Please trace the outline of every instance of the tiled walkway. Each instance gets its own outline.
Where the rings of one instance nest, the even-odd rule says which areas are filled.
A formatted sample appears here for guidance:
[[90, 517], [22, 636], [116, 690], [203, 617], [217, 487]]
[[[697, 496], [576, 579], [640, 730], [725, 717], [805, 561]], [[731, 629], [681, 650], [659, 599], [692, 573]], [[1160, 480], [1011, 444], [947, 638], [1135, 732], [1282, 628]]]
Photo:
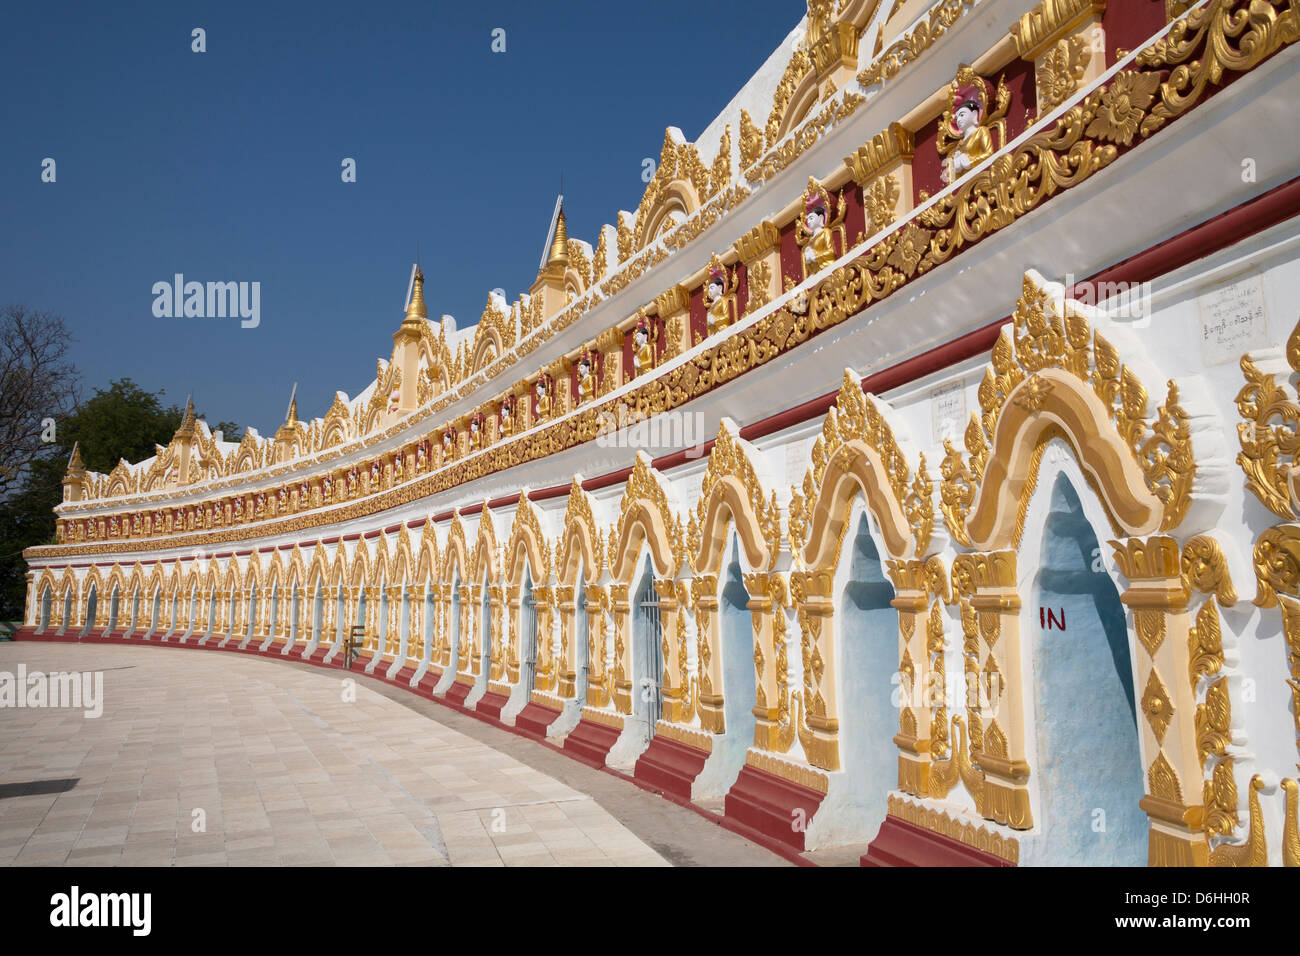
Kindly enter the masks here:
[[[668, 865], [674, 846], [656, 852], [592, 797], [472, 736], [440, 719], [432, 702], [415, 709], [376, 691], [364, 678], [346, 685], [342, 673], [228, 653], [184, 649], [0, 642], [0, 672], [17, 673], [20, 661], [31, 671], [103, 671], [104, 713], [97, 720], [71, 709], [0, 708], [0, 864], [37, 865], [372, 865]], [[659, 830], [680, 830], [686, 842], [693, 827], [705, 827], [747, 862], [782, 862], [772, 854], [616, 778], [579, 768], [608, 786], [628, 789], [620, 798], [634, 805], [643, 797], [675, 817]], [[512, 738], [560, 760], [540, 745]]]

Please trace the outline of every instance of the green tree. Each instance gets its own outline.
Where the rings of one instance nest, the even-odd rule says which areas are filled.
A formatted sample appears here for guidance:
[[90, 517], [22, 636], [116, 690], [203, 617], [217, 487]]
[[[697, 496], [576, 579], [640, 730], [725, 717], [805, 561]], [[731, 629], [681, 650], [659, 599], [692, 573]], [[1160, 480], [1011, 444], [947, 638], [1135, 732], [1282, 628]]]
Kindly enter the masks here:
[[[184, 417], [182, 407], [162, 404], [163, 391], [149, 392], [128, 378], [112, 381], [107, 389], [96, 389], [93, 397], [78, 406], [72, 413], [56, 422], [56, 438], [45, 453], [29, 463], [22, 486], [0, 502], [0, 620], [21, 618], [25, 597], [26, 566], [21, 550], [36, 545], [53, 543], [55, 535], [55, 507], [62, 499], [62, 480], [74, 445], [78, 446], [86, 469], [107, 474], [123, 459], [134, 463], [154, 456], [158, 445], [167, 446]], [[233, 435], [237, 427], [223, 422]]]

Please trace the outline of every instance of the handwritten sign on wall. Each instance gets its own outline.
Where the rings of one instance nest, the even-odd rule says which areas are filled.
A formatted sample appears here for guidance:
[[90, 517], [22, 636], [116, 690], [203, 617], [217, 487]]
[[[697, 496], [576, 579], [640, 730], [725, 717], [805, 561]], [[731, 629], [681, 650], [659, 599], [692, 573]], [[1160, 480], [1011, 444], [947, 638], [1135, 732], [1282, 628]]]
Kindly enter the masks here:
[[1200, 317], [1200, 333], [1203, 361], [1206, 366], [1210, 366], [1239, 361], [1242, 354], [1269, 344], [1261, 275], [1256, 273], [1243, 276], [1204, 292], [1198, 298]]

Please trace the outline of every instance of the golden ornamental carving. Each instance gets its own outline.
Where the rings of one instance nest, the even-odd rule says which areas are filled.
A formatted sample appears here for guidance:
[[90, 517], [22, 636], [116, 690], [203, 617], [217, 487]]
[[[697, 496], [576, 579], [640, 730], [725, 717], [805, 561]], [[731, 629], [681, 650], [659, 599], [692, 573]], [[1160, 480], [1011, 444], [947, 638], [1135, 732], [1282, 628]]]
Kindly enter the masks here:
[[1159, 129], [1168, 121], [1179, 116], [1204, 96], [1209, 87], [1221, 85], [1226, 73], [1248, 72], [1283, 46], [1300, 40], [1300, 9], [1290, 0], [1214, 0], [1205, 6], [1193, 8], [1176, 21], [1164, 37], [1139, 52], [1136, 62], [1143, 67], [1172, 68], [1169, 78], [1160, 85], [1160, 100], [1142, 123], [1141, 131], [1144, 137]]
[[770, 287], [772, 279], [771, 266], [765, 261], [760, 260], [750, 265], [747, 270], [748, 290], [745, 315], [752, 314], [767, 305], [770, 300]]
[[934, 518], [931, 482], [921, 457], [919, 470], [913, 477], [891, 427], [874, 399], [863, 392], [860, 376], [846, 368], [835, 404], [827, 412], [821, 432], [811, 450], [811, 464], [804, 477], [801, 489], [793, 489], [789, 507], [788, 534], [792, 553], [800, 556], [806, 543], [812, 517], [810, 510], [817, 501], [828, 464], [840, 448], [851, 441], [862, 441], [878, 454], [884, 467], [889, 489], [908, 520], [918, 553], [924, 554], [932, 535]]
[[611, 528], [609, 558], [611, 565], [622, 557], [616, 554], [619, 531], [626, 531], [633, 507], [639, 502], [646, 502], [651, 510], [659, 516], [667, 536], [668, 558], [672, 564], [674, 573], [684, 560], [684, 533], [681, 520], [675, 513], [669, 502], [662, 482], [658, 474], [651, 466], [649, 457], [643, 452], [638, 452], [636, 462], [627, 480], [620, 504], [620, 515], [615, 527]]
[[768, 553], [767, 566], [756, 570], [769, 571], [779, 557], [782, 537], [781, 514], [774, 490], [766, 500], [763, 495], [763, 485], [733, 422], [729, 419], [723, 418], [702, 479], [696, 507], [689, 517], [687, 528], [687, 550], [693, 569], [700, 558], [701, 538], [715, 488], [725, 479], [731, 478], [742, 487], [758, 525], [757, 529], [767, 547]]
[[[1129, 146], [1135, 136], [1160, 84], [1161, 74], [1125, 71], [1116, 75], [1105, 89], [1092, 94], [1086, 103], [1092, 115], [1084, 134], [1106, 142]], [[1062, 101], [1073, 93], [1072, 89], [1063, 96]]]
[[1099, 17], [1106, 9], [1106, 0], [1043, 0], [1034, 9], [1023, 15], [1010, 29], [1019, 57], [1033, 59], [1044, 45], [1092, 17]]
[[1249, 810], [1249, 828], [1246, 840], [1241, 844], [1224, 843], [1210, 851], [1209, 860], [1210, 866], [1221, 867], [1260, 867], [1267, 866], [1267, 851], [1264, 821], [1258, 795], [1265, 785], [1262, 776], [1255, 774], [1250, 781], [1248, 798]]
[[887, 174], [877, 178], [864, 192], [863, 201], [868, 223], [869, 233], [876, 233], [891, 225], [896, 219], [895, 211], [900, 193], [897, 181], [893, 175]]
[[526, 547], [527, 540], [531, 539], [535, 544], [537, 551], [537, 566], [530, 568], [535, 585], [543, 586], [550, 580], [552, 569], [551, 546], [542, 529], [537, 508], [528, 498], [526, 488], [521, 493], [515, 512], [510, 536], [506, 548], [507, 561], [512, 565], [520, 547]]
[[1146, 688], [1141, 700], [1141, 707], [1156, 738], [1158, 744], [1162, 744], [1174, 711], [1173, 705], [1166, 688], [1155, 667], [1152, 667]]
[[764, 146], [763, 133], [754, 124], [748, 112], [742, 108], [739, 144], [742, 168], [747, 169], [757, 161], [762, 154]]
[[1284, 867], [1300, 867], [1300, 784], [1295, 779], [1285, 778], [1280, 782], [1285, 796], [1283, 843], [1282, 847]]
[[665, 234], [661, 244], [668, 250], [676, 251], [696, 239], [749, 196], [751, 191], [743, 185], [737, 184], [721, 190], [697, 212]]
[[1231, 704], [1228, 679], [1222, 673], [1225, 665], [1218, 605], [1230, 606], [1238, 600], [1228, 573], [1226, 558], [1219, 543], [1207, 535], [1197, 535], [1184, 546], [1181, 558], [1183, 586], [1214, 597], [1202, 602], [1188, 636], [1189, 679], [1193, 698], [1197, 700], [1194, 721], [1198, 760], [1210, 776], [1203, 784], [1203, 800], [1205, 807], [1205, 828], [1209, 836], [1231, 837], [1238, 824], [1237, 797], [1233, 759], [1226, 754], [1232, 738]]
[[1183, 805], [1181, 784], [1177, 773], [1161, 750], [1148, 771], [1148, 792], [1153, 796], [1179, 806]]
[[557, 553], [558, 563], [557, 568], [563, 570], [571, 560], [571, 548], [575, 545], [575, 536], [582, 535], [592, 548], [592, 567], [586, 569], [587, 580], [595, 580], [604, 569], [604, 552], [603, 541], [593, 513], [591, 499], [582, 486], [578, 476], [574, 476], [568, 495], [563, 521], [563, 532], [562, 545]]
[[827, 131], [852, 115], [867, 100], [863, 95], [845, 91], [841, 96], [836, 96], [826, 103], [820, 110], [803, 120], [796, 134], [785, 139], [745, 173], [746, 180], [753, 184], [759, 184], [768, 180], [787, 168], [823, 138]]
[[592, 283], [599, 283], [607, 277], [608, 263], [607, 231], [602, 227], [592, 261]]
[[812, 61], [806, 48], [801, 45], [794, 50], [773, 96], [772, 106], [766, 123], [765, 132], [766, 148], [772, 149], [782, 136], [783, 129], [787, 129], [794, 124], [787, 121], [787, 112], [797, 88], [812, 71]]
[[1197, 705], [1194, 723], [1196, 733], [1198, 754], [1202, 766], [1206, 766], [1212, 757], [1223, 757], [1231, 740], [1231, 716], [1229, 690], [1227, 678], [1220, 678], [1209, 685], [1205, 692], [1205, 702]]
[[[971, 546], [965, 523], [985, 473], [1000, 418], [1009, 398], [1016, 402], [1021, 394], [1033, 394], [1033, 376], [1045, 369], [1061, 369], [1091, 387], [1106, 409], [1110, 420], [1142, 472], [1148, 488], [1162, 503], [1161, 531], [1176, 527], [1190, 506], [1195, 464], [1191, 449], [1189, 416], [1178, 403], [1178, 387], [1170, 380], [1166, 400], [1152, 420], [1147, 420], [1147, 391], [1135, 374], [1121, 361], [1117, 350], [1099, 333], [1094, 333], [1079, 306], [1071, 300], [1052, 296], [1027, 272], [1011, 326], [1001, 331], [978, 391], [981, 415], [972, 414], [965, 433], [966, 458], [945, 439], [946, 456], [942, 465], [941, 506], [952, 534], [964, 545]], [[1041, 404], [1042, 395], [1030, 402], [1034, 408]]]
[[854, 154], [845, 158], [844, 162], [854, 180], [863, 187], [879, 172], [901, 160], [911, 160], [914, 155], [914, 134], [899, 123], [895, 122], [856, 150]]
[[1067, 110], [1053, 126], [1033, 136], [1011, 154], [1002, 154], [980, 172], [960, 178], [958, 189], [941, 195], [934, 205], [917, 216], [917, 222], [935, 232], [920, 268], [925, 271], [950, 257], [958, 249], [1006, 226], [1057, 192], [1076, 185], [1113, 161], [1119, 155], [1115, 146], [1097, 146], [1084, 132], [1095, 116], [1100, 103], [1100, 91], [1084, 103]]
[[883, 54], [873, 57], [871, 65], [856, 77], [863, 88], [885, 82], [896, 76], [905, 66], [914, 61], [950, 29], [968, 9], [974, 6], [976, 0], [941, 0], [930, 12], [927, 19], [918, 24], [910, 33], [890, 46]]
[[1077, 90], [1091, 59], [1091, 53], [1084, 38], [1076, 34], [1060, 40], [1042, 56], [1037, 65], [1035, 85], [1039, 112], [1045, 114], [1063, 103]]
[[666, 130], [659, 162], [638, 206], [634, 224], [625, 244], [621, 222], [619, 241], [620, 261], [630, 258], [633, 252], [643, 249], [695, 213], [716, 194], [729, 184], [731, 177], [730, 159], [731, 145], [729, 125], [721, 139], [714, 163], [709, 168], [704, 165], [695, 146], [688, 142], [678, 140], [680, 133], [671, 128]]
[[[1164, 39], [1140, 52], [1141, 71], [1116, 77], [1007, 157], [999, 157], [981, 174], [967, 178], [922, 219], [885, 238], [837, 271], [807, 298], [813, 308], [803, 315], [781, 308], [712, 353], [646, 385], [669, 408], [761, 364], [885, 296], [950, 257], [955, 250], [1004, 227], [1054, 193], [1082, 181], [1116, 157], [1114, 146], [1100, 146], [1093, 138], [1122, 142], [1138, 113], [1145, 119], [1144, 90], [1165, 67], [1175, 67], [1152, 115], [1183, 113], [1226, 73], [1249, 69], [1282, 45], [1294, 42], [1294, 10], [1263, 0], [1251, 6], [1220, 1], [1187, 11]], [[355, 414], [345, 394], [337, 393], [328, 415], [306, 426], [312, 451], [338, 457], [398, 433], [465, 396], [488, 373], [504, 366], [575, 320], [600, 299], [586, 296], [540, 329], [539, 296], [515, 304], [521, 329], [537, 330], [512, 353], [470, 379], [463, 377], [470, 360], [463, 344], [452, 357], [439, 323], [421, 323], [420, 401], [431, 400], [402, 422], [368, 435], [359, 434], [361, 408]], [[230, 497], [195, 509], [193, 534], [188, 515], [170, 531], [144, 511], [116, 515], [118, 534], [65, 516], [57, 523], [63, 545], [39, 549], [42, 558], [107, 553], [120, 547], [119, 538], [131, 538], [133, 549], [150, 550], [248, 539], [248, 503]], [[564, 422], [564, 443], [556, 443], [561, 432], [546, 429], [502, 449], [487, 449], [450, 473], [433, 472], [369, 500], [284, 519], [279, 511], [256, 535], [282, 534], [364, 517], [553, 452], [597, 433], [595, 414], [590, 427]], [[227, 453], [199, 430], [205, 447], [198, 479], [214, 491], [241, 481], [256, 459], [244, 445]], [[616, 231], [628, 244], [616, 273], [602, 280], [601, 295], [614, 295], [667, 257], [667, 251], [657, 247], [633, 257], [631, 246], [632, 222], [620, 218]], [[87, 475], [86, 500], [140, 493], [138, 472], [120, 465], [109, 475]], [[351, 500], [338, 493], [342, 471], [313, 475], [306, 493], [315, 509]], [[966, 9], [966, 2], [942, 3], [928, 15], [931, 26]], [[888, 54], [877, 61], [877, 79], [901, 64]], [[1145, 137], [1154, 126], [1138, 122], [1134, 139]], [[908, 40], [935, 35], [923, 23]], [[1257, 486], [1269, 487], [1271, 475], [1262, 467]], [[904, 63], [929, 44], [929, 39], [903, 56]], [[64, 508], [70, 516], [87, 506], [79, 502]], [[272, 439], [256, 439], [251, 444], [270, 449]], [[292, 464], [278, 466], [287, 475]]]
[[980, 851], [997, 857], [1013, 865], [1019, 862], [1019, 846], [1017, 840], [988, 829], [971, 821], [958, 819], [941, 810], [916, 804], [891, 794], [887, 801], [887, 811], [889, 815], [957, 841]]
[[783, 575], [769, 575], [768, 583], [772, 606], [773, 644], [776, 652], [775, 671], [777, 691], [777, 715], [779, 727], [773, 746], [777, 753], [787, 753], [796, 738], [797, 729], [803, 725], [800, 693], [791, 689], [787, 644], [787, 621], [784, 609], [790, 605], [790, 596]]
[[1257, 583], [1257, 594], [1254, 603], [1261, 608], [1280, 606], [1284, 633], [1288, 654], [1289, 685], [1292, 691], [1291, 704], [1297, 740], [1300, 744], [1300, 526], [1289, 524], [1268, 528], [1256, 539], [1253, 560]]
[[[1241, 450], [1236, 459], [1246, 478], [1246, 486], [1265, 507], [1284, 520], [1294, 520], [1298, 514], [1292, 480], [1296, 470], [1295, 453], [1300, 444], [1300, 405], [1292, 388], [1276, 381], [1275, 375], [1260, 368], [1249, 355], [1243, 355], [1240, 365], [1247, 384], [1237, 393], [1236, 404], [1243, 421], [1237, 426]], [[1293, 359], [1289, 342], [1287, 355], [1293, 371], [1300, 371], [1300, 363]]]
[[1236, 604], [1238, 597], [1231, 580], [1226, 557], [1222, 547], [1211, 535], [1195, 535], [1184, 545], [1181, 555], [1181, 564], [1184, 586], [1205, 593], [1214, 595], [1220, 606], [1230, 607]]

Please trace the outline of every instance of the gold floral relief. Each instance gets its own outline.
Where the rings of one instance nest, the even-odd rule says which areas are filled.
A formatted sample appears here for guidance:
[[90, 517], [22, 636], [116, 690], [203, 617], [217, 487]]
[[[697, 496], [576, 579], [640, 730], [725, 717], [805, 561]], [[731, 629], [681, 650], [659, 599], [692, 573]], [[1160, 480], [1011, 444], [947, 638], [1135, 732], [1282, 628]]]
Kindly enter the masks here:
[[1291, 0], [1214, 0], [1205, 6], [1193, 8], [1176, 21], [1166, 36], [1139, 52], [1136, 62], [1143, 67], [1172, 68], [1169, 79], [1160, 85], [1160, 100], [1142, 123], [1141, 133], [1148, 135], [1183, 113], [1203, 97], [1209, 87], [1220, 85], [1226, 72], [1248, 72], [1283, 46], [1300, 40], [1300, 11]]
[[[951, 532], [963, 545], [971, 545], [966, 523], [983, 478], [1006, 402], [1014, 395], [1032, 394], [1036, 374], [1045, 369], [1062, 369], [1090, 387], [1108, 411], [1109, 424], [1123, 441], [1151, 491], [1162, 502], [1161, 530], [1176, 527], [1190, 506], [1196, 464], [1191, 449], [1189, 416], [1178, 403], [1178, 387], [1170, 380], [1166, 399], [1152, 418], [1147, 415], [1147, 391], [1135, 374], [1121, 361], [1116, 349], [1100, 333], [1094, 333], [1082, 312], [1070, 299], [1055, 299], [1027, 272], [1012, 323], [998, 338], [978, 391], [981, 414], [972, 414], [965, 433], [966, 458], [946, 439], [942, 473], [941, 506]], [[1033, 397], [1028, 411], [1036, 411], [1048, 396]]]
[[1083, 36], [1073, 35], [1059, 41], [1040, 57], [1036, 70], [1036, 88], [1037, 104], [1040, 114], [1050, 112], [1067, 99], [1077, 90], [1091, 59], [1091, 53]]
[[914, 476], [888, 422], [875, 399], [866, 394], [856, 373], [846, 369], [835, 404], [827, 412], [822, 429], [811, 450], [811, 464], [805, 475], [800, 489], [792, 489], [787, 532], [793, 554], [800, 555], [806, 543], [812, 517], [811, 509], [818, 505], [827, 466], [842, 446], [852, 441], [862, 441], [877, 452], [885, 470], [884, 481], [907, 519], [918, 553], [925, 553], [932, 535], [934, 524], [932, 485], [922, 456], [917, 472]]

